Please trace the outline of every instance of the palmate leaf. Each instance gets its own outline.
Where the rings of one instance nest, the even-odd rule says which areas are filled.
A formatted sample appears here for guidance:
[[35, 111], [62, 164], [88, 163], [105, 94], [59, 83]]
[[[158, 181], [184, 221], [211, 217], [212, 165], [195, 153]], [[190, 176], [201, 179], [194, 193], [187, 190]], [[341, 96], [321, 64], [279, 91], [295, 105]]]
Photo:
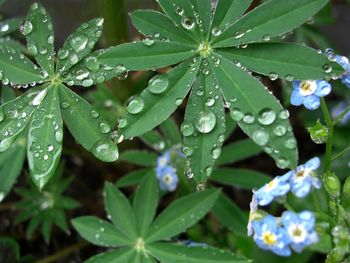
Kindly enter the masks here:
[[96, 255], [84, 262], [89, 263], [107, 263], [105, 262], [112, 263], [132, 263], [131, 260], [135, 253], [134, 249], [128, 248], [122, 248], [120, 249], [107, 252]]
[[199, 72], [196, 83], [192, 91], [186, 111], [184, 123], [182, 125], [182, 129], [184, 136], [184, 146], [183, 151], [190, 162], [192, 171], [194, 175], [195, 180], [200, 183], [205, 182], [211, 174], [215, 159], [219, 157], [221, 151], [221, 147], [224, 141], [225, 125], [225, 116], [222, 96], [212, 73], [207, 75], [202, 72]]
[[[22, 21], [22, 18], [13, 18], [11, 19], [10, 19], [3, 21], [0, 22], [0, 37], [3, 37], [17, 30], [18, 30], [19, 26]], [[1, 6], [1, 2], [0, 4]]]
[[[243, 49], [229, 48], [218, 50], [217, 53], [248, 68], [253, 71], [270, 77], [275, 79], [278, 77], [282, 79], [290, 78], [302, 80], [309, 79], [321, 79], [327, 76], [331, 77], [334, 74], [339, 75], [344, 71], [338, 64], [329, 62], [326, 56], [320, 56], [315, 50], [299, 44], [283, 43], [262, 43], [260, 44], [252, 44]], [[333, 67], [331, 71], [329, 71], [329, 66]]]
[[289, 116], [288, 112], [284, 109], [276, 98], [255, 78], [249, 75], [241, 69], [236, 66], [226, 58], [221, 57], [219, 67], [213, 67], [214, 72], [221, 88], [223, 95], [229, 106], [233, 119], [237, 121], [239, 125], [246, 134], [252, 138], [254, 142], [263, 147], [264, 151], [270, 155], [276, 160], [276, 164], [281, 168], [296, 167], [298, 160], [297, 148], [296, 141], [292, 132], [292, 129], [288, 120]]
[[244, 16], [228, 28], [218, 37], [214, 41], [213, 47], [225, 47], [263, 41], [268, 41], [273, 37], [289, 32], [302, 24], [309, 18], [316, 14], [328, 1], [326, 0], [297, 0], [291, 1], [269, 0]]
[[190, 0], [191, 5], [192, 4], [194, 11], [195, 17], [197, 21], [198, 26], [204, 40], [207, 36], [210, 31], [211, 27], [212, 17], [212, 1], [210, 0]]
[[[158, 125], [170, 116], [182, 102], [192, 86], [197, 73], [200, 61], [196, 61], [188, 60], [165, 74], [160, 76], [158, 81], [155, 83], [151, 80], [149, 85], [136, 100], [130, 102], [127, 113], [119, 125], [121, 133], [127, 138], [131, 138], [142, 134], [150, 130]], [[157, 83], [161, 88], [162, 92], [153, 93], [151, 91]], [[137, 107], [130, 108], [132, 105]]]

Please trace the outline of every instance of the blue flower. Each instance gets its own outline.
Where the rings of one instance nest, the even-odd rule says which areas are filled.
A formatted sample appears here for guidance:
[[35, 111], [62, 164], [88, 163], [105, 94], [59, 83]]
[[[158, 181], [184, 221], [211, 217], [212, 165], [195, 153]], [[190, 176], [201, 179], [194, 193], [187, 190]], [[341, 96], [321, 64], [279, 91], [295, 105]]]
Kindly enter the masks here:
[[257, 199], [259, 205], [264, 206], [265, 206], [269, 204], [277, 197], [279, 197], [285, 195], [290, 189], [290, 185], [289, 180], [292, 174], [293, 173], [289, 172], [284, 175], [275, 177], [272, 181], [266, 184], [255, 192], [255, 195]]
[[252, 199], [250, 203], [250, 210], [248, 222], [247, 227], [247, 235], [250, 236], [253, 234], [253, 227], [252, 223], [254, 219], [255, 221], [255, 217], [258, 210], [258, 201], [255, 192], [253, 191]]
[[166, 152], [162, 155], [157, 158], [157, 169], [161, 169], [168, 165], [169, 164], [171, 159], [170, 152], [168, 151]]
[[284, 228], [278, 226], [276, 218], [270, 215], [268, 215], [261, 220], [253, 221], [254, 236], [254, 240], [259, 247], [264, 250], [269, 250], [280, 256], [291, 256], [291, 251], [289, 247], [290, 242], [289, 237]]
[[349, 59], [347, 57], [343, 56], [336, 56], [336, 61], [339, 65], [343, 67], [345, 71], [341, 77], [341, 82], [349, 88], [350, 88], [350, 68]]
[[318, 157], [314, 157], [316, 158], [313, 158], [308, 161], [303, 165], [298, 166], [293, 172], [292, 170], [292, 175], [290, 179], [291, 189], [291, 190], [297, 197], [302, 198], [308, 195], [312, 187], [318, 189], [321, 187], [321, 183], [319, 179], [316, 177], [316, 173], [315, 171], [320, 165], [320, 160]]
[[[345, 102], [341, 102], [333, 108], [331, 112], [332, 117], [335, 119], [341, 114], [348, 108], [348, 106]], [[342, 120], [339, 122], [343, 125], [345, 125], [350, 119], [350, 111], [347, 113], [346, 113]]]
[[283, 226], [288, 236], [290, 241], [290, 245], [292, 249], [298, 253], [302, 252], [305, 247], [318, 242], [318, 236], [315, 230], [314, 231], [315, 219], [313, 213], [308, 211], [304, 211], [298, 214], [290, 211], [287, 211], [283, 213], [281, 220]]
[[304, 105], [307, 109], [312, 110], [319, 108], [320, 104], [320, 98], [328, 95], [331, 91], [332, 87], [327, 81], [323, 80], [307, 80], [305, 81], [293, 81], [293, 89], [290, 101], [292, 105], [297, 106]]
[[169, 165], [162, 168], [163, 169], [158, 169], [156, 170], [156, 174], [159, 184], [161, 190], [164, 191], [174, 191], [177, 187], [178, 182], [179, 180], [174, 168], [171, 166]]

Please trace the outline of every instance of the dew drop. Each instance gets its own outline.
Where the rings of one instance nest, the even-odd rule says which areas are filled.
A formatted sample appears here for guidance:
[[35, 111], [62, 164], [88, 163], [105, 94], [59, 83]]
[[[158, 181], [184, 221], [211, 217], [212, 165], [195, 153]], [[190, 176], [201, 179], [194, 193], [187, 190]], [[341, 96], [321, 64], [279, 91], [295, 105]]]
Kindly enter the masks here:
[[152, 46], [154, 43], [154, 39], [152, 37], [146, 36], [142, 41], [144, 45], [148, 46]]
[[92, 110], [91, 109], [90, 114], [93, 118], [98, 118], [100, 116], [98, 112], [94, 110]]
[[284, 169], [288, 167], [289, 165], [289, 161], [287, 159], [283, 158], [278, 158], [276, 162], [276, 164], [279, 168]]
[[97, 142], [95, 146], [93, 147], [92, 152], [96, 157], [103, 161], [108, 162], [112, 162], [117, 160], [119, 156], [118, 149], [116, 145], [111, 142], [104, 140], [100, 140], [102, 141]]
[[272, 73], [269, 73], [269, 77], [271, 81], [274, 81], [278, 79], [278, 74], [274, 72], [270, 72]]
[[258, 130], [254, 132], [252, 136], [253, 141], [257, 144], [261, 146], [265, 146], [268, 142], [269, 141], [269, 137], [268, 133], [263, 130]]
[[214, 128], [216, 124], [216, 117], [214, 113], [210, 111], [201, 111], [198, 115], [198, 117], [195, 123], [195, 126], [198, 131], [202, 133], [207, 133], [211, 132]]
[[175, 100], [175, 104], [176, 106], [180, 106], [182, 104], [183, 100], [184, 99], [179, 98]]
[[163, 74], [156, 76], [151, 79], [148, 87], [151, 93], [156, 94], [160, 94], [162, 93], [168, 88], [169, 84], [169, 78], [167, 74]]
[[246, 32], [240, 31], [238, 31], [234, 33], [234, 38], [239, 39], [243, 37], [244, 37], [245, 33]]
[[212, 107], [215, 103], [215, 99], [211, 97], [209, 97], [208, 99], [207, 97], [206, 104], [208, 107]]
[[221, 153], [221, 148], [219, 147], [217, 147], [213, 149], [212, 152], [212, 158], [216, 160], [217, 159], [220, 157]]
[[247, 124], [252, 124], [255, 120], [255, 118], [252, 114], [248, 113], [244, 115], [243, 118], [243, 122]]
[[70, 107], [70, 103], [66, 102], [62, 102], [61, 104], [61, 108], [64, 109], [68, 109]]
[[7, 150], [12, 144], [14, 140], [14, 138], [5, 138], [7, 139], [2, 139], [4, 140], [0, 141], [0, 152], [3, 152]]
[[83, 36], [84, 35], [79, 35], [74, 37], [69, 40], [70, 43], [75, 52], [79, 53], [79, 52], [83, 51], [86, 47], [88, 43], [88, 41], [87, 37]]
[[287, 74], [285, 77], [286, 80], [290, 82], [294, 80], [294, 76], [290, 74]]
[[2, 24], [0, 27], [0, 31], [3, 32], [7, 32], [9, 29], [9, 24], [5, 23], [6, 24]]
[[94, 83], [92, 79], [84, 79], [82, 82], [82, 86], [86, 87], [90, 87]]
[[244, 115], [241, 110], [237, 108], [233, 108], [230, 112], [230, 114], [231, 118], [235, 121], [237, 121], [237, 122], [242, 120]]
[[185, 148], [184, 146], [182, 150], [184, 154], [184, 155], [188, 157], [192, 155], [193, 153], [193, 149], [190, 147], [185, 146]]
[[222, 32], [220, 28], [216, 27], [213, 27], [212, 31], [212, 35], [215, 37], [216, 37], [220, 36]]
[[181, 131], [184, 137], [185, 136], [189, 136], [193, 134], [194, 130], [194, 128], [192, 124], [188, 123], [183, 123], [181, 126]]
[[94, 72], [98, 70], [100, 65], [96, 57], [90, 56], [88, 57], [84, 60], [84, 62], [85, 66], [90, 70]]
[[295, 139], [293, 138], [289, 138], [291, 139], [286, 140], [285, 145], [288, 149], [295, 149], [297, 144]]
[[262, 39], [263, 39], [263, 41], [267, 42], [271, 40], [271, 38], [269, 34], [265, 34]]
[[279, 125], [275, 127], [273, 131], [275, 135], [276, 134], [278, 136], [284, 136], [286, 134], [287, 130], [287, 128], [286, 127], [282, 125]]
[[194, 21], [190, 18], [186, 17], [183, 17], [181, 21], [181, 24], [183, 27], [184, 28], [188, 30], [189, 30], [193, 29], [195, 25]]
[[34, 98], [32, 102], [32, 103], [33, 106], [37, 106], [41, 104], [41, 103], [44, 99], [45, 98], [47, 93], [47, 89], [43, 89], [45, 90], [40, 91]]
[[99, 127], [102, 133], [106, 134], [110, 132], [111, 130], [110, 126], [105, 122], [101, 122], [99, 125]]
[[276, 117], [276, 112], [271, 109], [264, 109], [259, 113], [258, 120], [262, 125], [270, 125], [275, 121]]
[[33, 44], [31, 43], [29, 44], [28, 44], [27, 48], [29, 53], [33, 56], [36, 56], [38, 53], [37, 47]]
[[57, 56], [58, 54], [58, 58], [62, 60], [66, 58], [67, 58], [67, 57], [69, 53], [69, 51], [65, 49], [63, 49], [63, 48], [59, 50]]
[[324, 66], [322, 67], [325, 73], [331, 73], [332, 71], [332, 66], [328, 64], [324, 64], [326, 65], [322, 65]]
[[5, 116], [4, 112], [2, 108], [0, 108], [0, 122], [2, 122], [4, 120]]
[[123, 118], [123, 117], [119, 119], [118, 126], [120, 128], [125, 128], [127, 126], [127, 122], [126, 118]]
[[129, 103], [127, 107], [127, 111], [131, 114], [137, 114], [141, 112], [144, 107], [144, 102], [142, 98], [140, 97], [134, 97]]
[[279, 118], [284, 120], [288, 119], [290, 115], [289, 116], [289, 111], [287, 110], [282, 110], [279, 114]]
[[32, 32], [33, 28], [33, 26], [31, 22], [27, 20], [28, 21], [24, 21], [20, 26], [20, 31], [24, 36], [25, 34], [25, 36], [30, 34]]

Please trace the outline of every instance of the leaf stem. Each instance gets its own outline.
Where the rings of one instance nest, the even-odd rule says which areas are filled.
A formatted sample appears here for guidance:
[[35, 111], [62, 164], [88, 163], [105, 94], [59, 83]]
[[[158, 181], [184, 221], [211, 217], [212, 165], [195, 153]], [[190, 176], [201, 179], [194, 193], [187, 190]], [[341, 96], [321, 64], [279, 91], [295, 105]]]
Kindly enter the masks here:
[[341, 157], [347, 152], [350, 150], [350, 145], [344, 149], [339, 153], [335, 155], [332, 159], [332, 161], [333, 161]]
[[333, 126], [340, 122], [345, 116], [346, 114], [350, 112], [350, 106], [348, 106], [333, 122]]
[[326, 145], [325, 159], [324, 162], [324, 173], [330, 171], [332, 160], [333, 137], [334, 127], [333, 122], [326, 103], [324, 98], [321, 98], [321, 107], [326, 123], [328, 130], [328, 137]]

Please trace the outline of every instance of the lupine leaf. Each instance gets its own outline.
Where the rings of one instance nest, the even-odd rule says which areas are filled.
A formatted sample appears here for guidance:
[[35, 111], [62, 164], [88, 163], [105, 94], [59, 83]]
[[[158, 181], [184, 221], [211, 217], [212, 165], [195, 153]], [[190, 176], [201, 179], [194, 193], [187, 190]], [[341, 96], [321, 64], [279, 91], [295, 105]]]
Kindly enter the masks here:
[[0, 45], [0, 66], [1, 78], [3, 82], [10, 82], [15, 85], [18, 84], [26, 84], [40, 82], [43, 78], [38, 67], [17, 50], [4, 46]]
[[213, 212], [222, 224], [229, 228], [235, 233], [244, 236], [248, 235], [247, 234], [247, 227], [248, 219], [238, 206], [228, 198], [225, 194], [221, 194], [218, 199], [213, 208]]
[[276, 160], [276, 164], [281, 168], [296, 167], [298, 160], [298, 155], [296, 141], [293, 134], [291, 125], [288, 120], [289, 114], [281, 105], [277, 99], [255, 78], [249, 75], [245, 72], [223, 57], [221, 57], [221, 62], [219, 67], [214, 67], [214, 71], [218, 80], [225, 99], [230, 107], [231, 115], [236, 120], [243, 131], [249, 136], [270, 155]]
[[157, 131], [155, 130], [151, 130], [145, 133], [141, 136], [140, 137], [141, 140], [150, 147], [156, 150], [157, 151], [163, 150], [165, 146], [165, 140], [161, 134]]
[[32, 89], [14, 100], [7, 102], [0, 107], [0, 152], [7, 150], [20, 133], [24, 130], [26, 126], [29, 122], [32, 115], [40, 103], [44, 98], [46, 94], [45, 88], [40, 87]]
[[255, 156], [262, 152], [262, 151], [261, 147], [260, 147], [251, 140], [247, 139], [243, 140], [229, 144], [225, 146], [222, 148], [222, 152], [220, 158], [217, 160], [216, 165], [224, 165], [229, 164]]
[[326, 75], [331, 76], [330, 72], [326, 72], [321, 66], [332, 66], [331, 74], [341, 75], [344, 70], [337, 64], [328, 60], [325, 55], [318, 54], [315, 50], [299, 44], [283, 43], [266, 43], [264, 44], [252, 44], [243, 49], [232, 48], [222, 49], [222, 51], [218, 51], [219, 54], [233, 61], [239, 61], [243, 67], [246, 67], [255, 72], [268, 76], [276, 78], [277, 77], [284, 79], [290, 77], [301, 80], [316, 79], [323, 79]]
[[182, 140], [180, 132], [176, 123], [174, 119], [173, 118], [169, 118], [163, 122], [160, 126], [160, 128], [162, 132], [166, 137], [166, 139], [168, 142], [169, 146], [174, 146], [172, 145], [180, 144]]
[[153, 44], [149, 46], [142, 42], [138, 42], [128, 43], [113, 47], [108, 49], [97, 58], [103, 64], [114, 67], [114, 66], [119, 65], [123, 66], [128, 70], [147, 70], [173, 65], [193, 56], [196, 52], [196, 48], [169, 42], [154, 40]]
[[14, 49], [22, 52], [23, 53], [27, 52], [26, 51], [26, 48], [18, 41], [11, 38], [4, 37], [6, 38], [0, 38], [0, 44], [1, 46], [5, 46], [11, 49]]
[[[185, 116], [184, 122], [182, 125], [184, 137], [184, 146], [183, 151], [190, 162], [190, 164], [195, 180], [199, 183], [205, 182], [210, 175], [215, 161], [219, 156], [221, 151], [221, 147], [224, 141], [225, 125], [224, 121], [225, 117], [223, 101], [220, 90], [216, 88], [217, 84], [212, 72], [207, 75], [201, 72], [197, 77], [197, 81], [191, 93]], [[185, 132], [185, 127], [190, 132]]]
[[105, 208], [108, 213], [109, 214], [114, 225], [128, 237], [132, 239], [136, 239], [137, 235], [137, 231], [136, 229], [137, 223], [135, 214], [133, 209], [129, 202], [129, 201], [121, 191], [110, 183], [106, 183], [104, 191], [105, 195]]
[[[235, 130], [237, 127], [237, 123], [231, 118], [230, 114], [226, 114], [225, 119], [226, 130], [225, 131], [225, 140], [228, 139]], [[220, 160], [220, 159], [222, 155], [221, 153], [219, 160]]]
[[144, 236], [148, 228], [151, 224], [155, 216], [158, 203], [158, 189], [157, 182], [156, 178], [153, 173], [148, 173], [144, 178], [135, 194], [133, 206], [135, 211], [138, 227], [139, 234], [142, 238]]
[[133, 185], [135, 185], [141, 182], [144, 177], [150, 172], [154, 170], [149, 168], [147, 169], [141, 169], [133, 171], [125, 175], [116, 182], [116, 186], [119, 187], [125, 187]]
[[232, 185], [247, 189], [259, 188], [270, 181], [271, 177], [263, 173], [257, 171], [245, 169], [222, 168], [214, 170], [211, 178], [210, 179], [216, 182]]
[[225, 262], [229, 263], [242, 262], [250, 262], [250, 260], [227, 251], [220, 250], [216, 248], [207, 246], [201, 247], [187, 247], [183, 245], [167, 243], [155, 243], [148, 246], [149, 252], [161, 262], [174, 263], [182, 262], [191, 263], [199, 263], [197, 262], [206, 263], [216, 263]]
[[[150, 10], [137, 10], [131, 14], [131, 19], [133, 24], [138, 31], [144, 35], [152, 38], [156, 39], [165, 37], [172, 42], [177, 43], [184, 45], [194, 45], [193, 41], [181, 30], [175, 27], [173, 21], [171, 20], [165, 15], [156, 11]], [[159, 35], [159, 37], [155, 37]]]
[[129, 151], [124, 151], [120, 156], [119, 160], [138, 165], [143, 166], [154, 166], [156, 163], [158, 155], [152, 152], [147, 151], [133, 150], [127, 150]]
[[[47, 13], [44, 7], [40, 4], [34, 2], [31, 7], [25, 20], [21, 30], [24, 35], [26, 35], [27, 45], [28, 50], [34, 57], [42, 69], [46, 70], [51, 76], [54, 71], [54, 36], [53, 27], [52, 23], [51, 18]], [[28, 28], [26, 33], [26, 31], [26, 27], [32, 27], [30, 33]]]
[[57, 69], [59, 73], [67, 72], [72, 66], [76, 64], [91, 52], [91, 51], [102, 34], [103, 18], [97, 18], [83, 24], [73, 33], [68, 37], [63, 46], [58, 52], [58, 56], [59, 60], [57, 64]]
[[95, 255], [87, 260], [86, 263], [107, 263], [105, 262], [112, 263], [128, 263], [130, 259], [134, 256], [135, 252], [133, 249], [129, 248], [122, 248], [120, 249], [119, 249], [103, 253]]
[[199, 64], [199, 61], [195, 62], [196, 65], [190, 66], [191, 61], [188, 61], [181, 64], [166, 74], [161, 76], [164, 85], [166, 86], [166, 90], [159, 94], [153, 94], [150, 90], [150, 86], [141, 93], [140, 97], [144, 104], [142, 110], [136, 114], [127, 113], [125, 117], [125, 127], [120, 125], [120, 132], [127, 138], [135, 137], [142, 134], [152, 129], [161, 123], [173, 113], [188, 93], [195, 79]]
[[72, 220], [72, 223], [74, 227], [83, 238], [94, 244], [99, 246], [114, 247], [126, 245], [129, 245], [133, 242], [125, 236], [122, 232], [115, 228], [115, 226], [107, 222], [96, 217], [90, 216], [82, 216], [84, 217], [79, 217]]
[[213, 29], [216, 28], [220, 30], [221, 32], [231, 25], [248, 9], [252, 2], [252, 0], [244, 0], [246, 1], [238, 0], [227, 1], [225, 0], [218, 0], [217, 7], [216, 7], [213, 19], [212, 26]]
[[89, 103], [63, 85], [61, 84], [58, 88], [60, 97], [61, 107], [65, 123], [67, 124], [68, 128], [76, 140], [86, 149], [94, 154], [96, 158], [106, 162], [112, 162], [118, 159], [118, 150], [117, 145], [113, 143], [110, 137], [110, 127], [105, 121], [101, 119], [99, 115]]
[[54, 173], [60, 158], [62, 149], [63, 129], [62, 117], [61, 115], [58, 94], [56, 86], [48, 85], [46, 88], [48, 93], [33, 115], [29, 128], [27, 150], [28, 162], [31, 176], [33, 181], [39, 189], [42, 189], [50, 179]]
[[234, 46], [242, 44], [264, 41], [268, 40], [273, 37], [286, 33], [298, 27], [319, 11], [328, 1], [326, 0], [297, 0], [291, 1], [269, 0], [244, 16], [231, 26], [216, 39], [213, 41], [215, 42], [214, 46], [217, 47]]
[[200, 192], [191, 194], [187, 196], [178, 199], [164, 210], [156, 219], [151, 226], [148, 233], [146, 238], [146, 242], [153, 242], [159, 240], [166, 239], [174, 236], [182, 232], [186, 231], [186, 229], [198, 222], [211, 208], [214, 204], [219, 194], [219, 190], [215, 189], [211, 189]]
[[43, 222], [41, 228], [41, 232], [43, 236], [46, 243], [49, 243], [52, 230], [53, 222], [53, 214], [46, 211], [44, 213], [44, 217]]
[[193, 6], [196, 15], [198, 16], [197, 21], [197, 25], [199, 26], [200, 30], [205, 38], [206, 38], [211, 28], [212, 10], [212, 1], [210, 0], [190, 0], [190, 1]]
[[[17, 30], [18, 30], [19, 26], [22, 21], [22, 18], [13, 18], [11, 19], [10, 19], [3, 21], [0, 22], [0, 37], [3, 37]], [[1, 6], [1, 2], [0, 4]]]

